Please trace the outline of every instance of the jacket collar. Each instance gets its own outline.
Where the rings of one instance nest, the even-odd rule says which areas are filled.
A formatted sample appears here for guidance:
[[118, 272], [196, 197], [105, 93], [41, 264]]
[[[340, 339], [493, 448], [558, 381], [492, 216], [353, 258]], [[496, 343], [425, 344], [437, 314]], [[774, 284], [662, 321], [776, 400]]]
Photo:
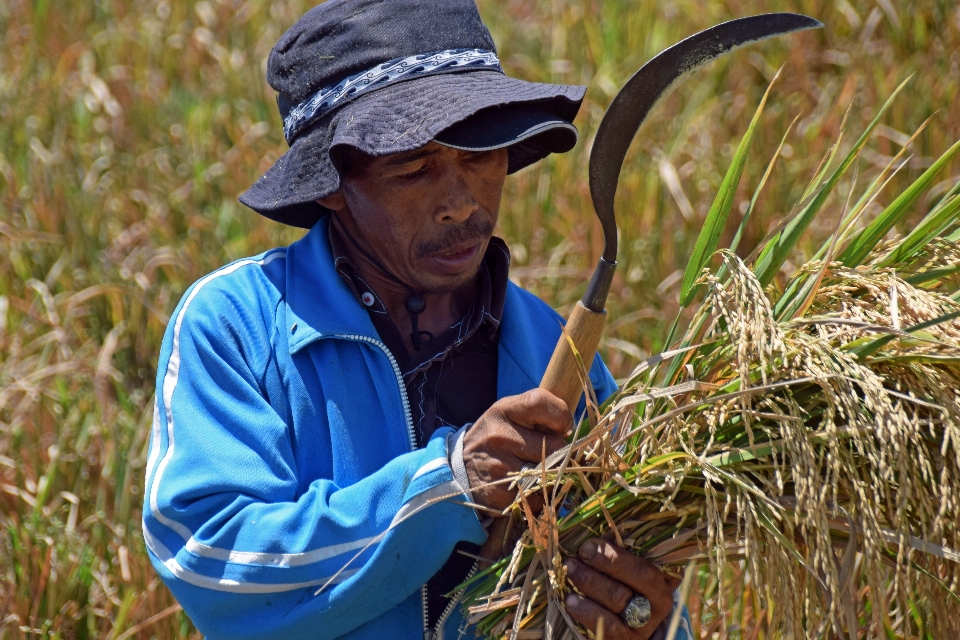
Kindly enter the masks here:
[[367, 312], [336, 271], [328, 234], [329, 216], [323, 216], [304, 237], [289, 246], [286, 261], [286, 328], [290, 353], [294, 353], [321, 337], [339, 335], [351, 335], [380, 340]]
[[[329, 216], [325, 216], [318, 221], [304, 237], [289, 246], [286, 261], [286, 328], [291, 355], [320, 338], [346, 335], [357, 336], [382, 342], [366, 310], [336, 270], [328, 233]], [[509, 281], [500, 327], [498, 369], [498, 397], [517, 394], [537, 386], [551, 356], [560, 332], [559, 316], [543, 303]]]

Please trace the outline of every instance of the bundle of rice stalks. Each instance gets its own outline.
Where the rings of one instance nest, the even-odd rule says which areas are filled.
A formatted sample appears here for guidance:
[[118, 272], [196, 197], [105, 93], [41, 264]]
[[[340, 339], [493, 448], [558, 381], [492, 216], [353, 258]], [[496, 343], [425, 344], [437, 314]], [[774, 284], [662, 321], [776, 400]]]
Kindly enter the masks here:
[[[831, 172], [840, 142], [821, 166], [798, 207], [745, 261], [733, 252], [757, 198], [756, 194], [730, 249], [716, 251], [763, 103], [740, 145], [704, 227], [680, 291], [683, 306], [702, 294], [702, 303], [669, 341], [671, 349], [637, 366], [616, 397], [591, 413], [571, 446], [517, 479], [523, 489], [510, 513], [523, 531], [510, 554], [476, 575], [464, 588], [468, 618], [488, 637], [584, 638], [594, 631], [575, 627], [560, 604], [570, 587], [561, 564], [589, 537], [602, 536], [666, 568], [686, 568], [681, 594], [685, 599], [696, 574], [723, 585], [710, 598], [720, 637], [728, 634], [724, 614], [748, 591], [755, 597], [753, 637], [960, 637], [960, 395], [960, 230], [953, 230], [960, 215], [960, 184], [952, 187], [904, 239], [883, 241], [960, 149], [958, 142], [865, 227], [857, 222], [904, 160], [902, 153], [855, 199], [856, 158], [903, 84]], [[816, 256], [777, 287], [775, 276], [832, 193], [835, 231]], [[541, 515], [533, 516], [524, 496], [542, 490], [547, 500]], [[840, 182], [850, 186], [847, 194], [834, 193]]]

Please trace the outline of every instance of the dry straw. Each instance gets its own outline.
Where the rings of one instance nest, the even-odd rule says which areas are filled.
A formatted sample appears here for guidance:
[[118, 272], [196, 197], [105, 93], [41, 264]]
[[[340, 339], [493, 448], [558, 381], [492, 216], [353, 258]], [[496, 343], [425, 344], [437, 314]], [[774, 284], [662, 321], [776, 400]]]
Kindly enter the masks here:
[[[746, 261], [716, 247], [763, 104], [738, 149], [706, 224], [684, 281], [680, 301], [703, 300], [689, 317], [683, 337], [667, 340], [672, 349], [639, 365], [612, 400], [590, 414], [570, 448], [523, 475], [521, 496], [508, 512], [522, 530], [511, 554], [476, 575], [464, 588], [468, 617], [487, 637], [586, 637], [595, 631], [575, 627], [558, 604], [569, 587], [561, 564], [587, 538], [600, 535], [670, 568], [696, 572], [698, 584], [723, 584], [700, 603], [702, 625], [709, 609], [721, 637], [728, 633], [725, 617], [749, 594], [758, 602], [753, 637], [960, 637], [960, 535], [956, 519], [960, 493], [960, 231], [951, 231], [960, 214], [960, 184], [947, 193], [904, 239], [881, 243], [893, 225], [905, 216], [960, 147], [955, 145], [864, 228], [854, 224], [903, 161], [898, 155], [855, 201], [857, 155], [901, 89], [901, 85], [846, 154], [838, 141], [796, 209]], [[778, 285], [777, 277], [800, 236], [819, 213], [833, 216], [835, 232], [815, 257]], [[540, 516], [530, 512], [525, 495], [544, 489], [548, 500]], [[824, 204], [836, 201], [832, 215]]]

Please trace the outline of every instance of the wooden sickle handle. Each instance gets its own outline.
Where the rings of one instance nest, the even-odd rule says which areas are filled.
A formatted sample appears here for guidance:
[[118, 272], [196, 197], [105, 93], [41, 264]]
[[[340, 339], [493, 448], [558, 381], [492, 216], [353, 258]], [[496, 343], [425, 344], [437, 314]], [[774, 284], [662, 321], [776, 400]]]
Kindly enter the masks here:
[[541, 382], [540, 388], [549, 391], [566, 402], [572, 414], [575, 410], [585, 387], [581, 381], [577, 359], [570, 347], [568, 337], [573, 340], [588, 375], [606, 321], [606, 311], [596, 312], [590, 310], [578, 300], [566, 325], [565, 334], [561, 335]]
[[[575, 410], [583, 391], [577, 359], [570, 347], [568, 336], [574, 343], [588, 374], [605, 324], [606, 312], [593, 312], [578, 301], [566, 325], [565, 333], [561, 335], [540, 385], [540, 388], [547, 390], [565, 401], [572, 414]], [[481, 551], [480, 556], [493, 560], [498, 559], [511, 550], [517, 536], [508, 531], [510, 518], [502, 517], [494, 520], [488, 530], [488, 538]]]

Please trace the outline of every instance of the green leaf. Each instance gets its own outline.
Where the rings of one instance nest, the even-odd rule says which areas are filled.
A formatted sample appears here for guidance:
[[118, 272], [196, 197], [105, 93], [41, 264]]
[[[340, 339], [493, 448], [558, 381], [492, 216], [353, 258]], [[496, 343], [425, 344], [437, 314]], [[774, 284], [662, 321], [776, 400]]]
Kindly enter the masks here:
[[[848, 238], [857, 231], [854, 226], [860, 217], [875, 200], [890, 181], [908, 162], [900, 162], [914, 141], [926, 128], [933, 118], [932, 115], [918, 127], [907, 141], [901, 147], [895, 156], [891, 158], [880, 174], [873, 179], [856, 204], [841, 223], [841, 231], [837, 240], [840, 247], [845, 245]], [[825, 253], [829, 245], [833, 242], [832, 238], [827, 240], [815, 256], [814, 260], [820, 259]]]
[[798, 294], [789, 288], [774, 307], [774, 315], [778, 320], [791, 319], [803, 315], [812, 303], [834, 257], [843, 222], [846, 219], [852, 194], [855, 189], [859, 173], [856, 166], [844, 207], [836, 229], [830, 237], [823, 263], [817, 275], [810, 274], [805, 278], [797, 278], [792, 284], [805, 280], [805, 284]]
[[949, 149], [873, 221], [853, 238], [839, 258], [847, 267], [856, 267], [863, 261], [892, 227], [904, 217], [919, 197], [929, 189], [936, 177], [960, 149], [960, 140]]
[[929, 354], [906, 354], [908, 355], [885, 356], [874, 358], [871, 361], [875, 363], [887, 362], [906, 363], [942, 364], [955, 363], [960, 362], [960, 356]]
[[775, 537], [780, 544], [797, 562], [803, 566], [818, 583], [825, 589], [827, 589], [816, 571], [810, 566], [806, 560], [799, 552], [792, 542], [788, 539], [774, 522], [763, 506], [757, 505], [756, 518], [758, 523]]
[[744, 136], [741, 140], [716, 197], [707, 216], [694, 248], [683, 277], [680, 295], [680, 305], [686, 307], [692, 300], [695, 293], [695, 283], [701, 271], [715, 251], [732, 206], [754, 134], [773, 84], [779, 76], [779, 70], [765, 93]]
[[[960, 180], [959, 178], [955, 185], [944, 195], [940, 201], [936, 206], [938, 207], [942, 205], [956, 195], [960, 195]], [[955, 231], [953, 235], [956, 235], [957, 231]]]
[[915, 274], [905, 278], [906, 282], [912, 285], [917, 286], [936, 280], [943, 279], [960, 272], [960, 265], [954, 265], [952, 266], [933, 269]]
[[[951, 590], [950, 586], [934, 574], [915, 561], [910, 560], [909, 562], [915, 570], [923, 574], [938, 584], [950, 597], [960, 603], [960, 595]], [[899, 560], [895, 554], [891, 553], [887, 553], [886, 555], [892, 559]]]
[[893, 92], [835, 171], [819, 191], [810, 201], [801, 213], [766, 245], [758, 258], [754, 271], [762, 286], [770, 283], [795, 247], [801, 236], [816, 216], [836, 185], [856, 159], [872, 133], [894, 101], [910, 79], [909, 77]]
[[[750, 202], [747, 210], [742, 219], [729, 248], [730, 252], [735, 252], [737, 248], [760, 195], [770, 176], [790, 132], [800, 117], [799, 113], [787, 128], [776, 151], [773, 155], [760, 182], [756, 188]], [[723, 279], [722, 274], [719, 278]]]
[[904, 261], [914, 256], [932, 240], [937, 237], [960, 216], [960, 197], [955, 197], [943, 206], [934, 209], [891, 251], [879, 262], [878, 267], [887, 267]]
[[[862, 359], [875, 353], [887, 344], [899, 336], [895, 334], [888, 334], [861, 344], [857, 340], [858, 346], [849, 350], [851, 353]], [[915, 333], [932, 326], [953, 320], [960, 317], [960, 311], [954, 311], [904, 329], [905, 333]]]
[[738, 464], [744, 462], [768, 456], [774, 449], [773, 445], [769, 444], [757, 445], [753, 447], [736, 449], [712, 456], [707, 458], [707, 462], [712, 465], [717, 467], [721, 467]]

